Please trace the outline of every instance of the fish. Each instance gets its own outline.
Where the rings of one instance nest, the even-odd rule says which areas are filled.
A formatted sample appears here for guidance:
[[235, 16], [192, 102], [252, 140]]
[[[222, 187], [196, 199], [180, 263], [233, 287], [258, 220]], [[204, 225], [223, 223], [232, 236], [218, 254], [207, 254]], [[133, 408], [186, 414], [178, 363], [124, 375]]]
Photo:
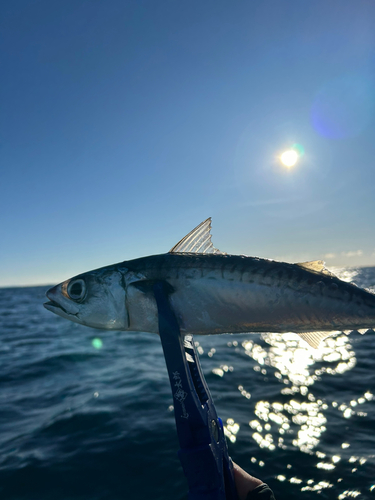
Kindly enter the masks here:
[[209, 217], [178, 242], [168, 253], [148, 256], [111, 265], [77, 275], [49, 289], [46, 294], [49, 301], [44, 304], [45, 308], [62, 317], [83, 325], [99, 329], [125, 331], [158, 333], [158, 310], [153, 290], [156, 282], [167, 284], [170, 305], [175, 315], [182, 335], [201, 335], [231, 333], [281, 333], [294, 332], [314, 348], [318, 348], [322, 340], [341, 331], [348, 335], [353, 329], [363, 334], [375, 327], [375, 295], [353, 284], [341, 280], [326, 268], [322, 260], [294, 264], [244, 255], [232, 255], [221, 252], [213, 246], [211, 239], [211, 219]]

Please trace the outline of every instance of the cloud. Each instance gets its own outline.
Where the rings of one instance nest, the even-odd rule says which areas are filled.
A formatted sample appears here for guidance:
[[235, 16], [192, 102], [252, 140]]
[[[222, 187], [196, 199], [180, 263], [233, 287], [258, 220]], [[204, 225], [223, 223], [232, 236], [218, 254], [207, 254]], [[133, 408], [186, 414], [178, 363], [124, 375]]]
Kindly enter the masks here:
[[364, 255], [362, 250], [357, 250], [355, 251], [342, 252], [342, 255], [346, 257], [355, 257]]
[[328, 253], [324, 255], [324, 258], [329, 259], [335, 258], [336, 256], [336, 254], [334, 253]]

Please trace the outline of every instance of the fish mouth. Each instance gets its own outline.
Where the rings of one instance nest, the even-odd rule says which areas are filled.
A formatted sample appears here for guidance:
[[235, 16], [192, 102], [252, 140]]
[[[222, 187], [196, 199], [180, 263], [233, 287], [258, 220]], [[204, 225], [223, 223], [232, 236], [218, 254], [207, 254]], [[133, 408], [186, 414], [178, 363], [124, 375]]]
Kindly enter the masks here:
[[[62, 302], [65, 306], [65, 301], [68, 302], [62, 297], [61, 292], [61, 288], [62, 284], [55, 286], [51, 288], [46, 292], [46, 297], [50, 300], [43, 304], [46, 309], [60, 316], [65, 317], [69, 319], [73, 316], [77, 317], [78, 311], [73, 305], [66, 303], [67, 310], [61, 303]], [[73, 311], [75, 310], [75, 312], [71, 312], [71, 308], [73, 308]]]
[[67, 312], [61, 305], [56, 302], [52, 300], [49, 301], [43, 304], [46, 309], [52, 311], [53, 313], [55, 309], [59, 309], [63, 311], [66, 315], [67, 313]]
[[43, 304], [46, 309], [57, 314], [59, 314], [64, 313], [66, 316], [69, 312], [58, 302], [54, 300], [55, 298], [59, 297], [60, 293], [61, 285], [58, 285], [52, 288], [51, 288], [46, 292], [46, 296], [49, 301]]
[[46, 309], [58, 315], [68, 317], [71, 319], [72, 316], [78, 317], [77, 315], [78, 313], [69, 312], [62, 306], [56, 302], [52, 300], [49, 301], [43, 304]]

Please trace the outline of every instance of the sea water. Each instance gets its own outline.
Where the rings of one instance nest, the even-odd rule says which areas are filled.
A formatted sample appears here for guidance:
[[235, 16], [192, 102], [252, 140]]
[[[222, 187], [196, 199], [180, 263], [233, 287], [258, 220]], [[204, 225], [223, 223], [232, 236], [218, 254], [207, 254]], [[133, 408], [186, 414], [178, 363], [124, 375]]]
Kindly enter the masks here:
[[[187, 498], [186, 482], [177, 457], [178, 444], [175, 429], [172, 396], [159, 338], [155, 335], [146, 333], [106, 332], [77, 325], [52, 314], [43, 308], [47, 287], [0, 289], [0, 499], [34, 500], [121, 500], [177, 500]], [[250, 334], [195, 337], [202, 367], [219, 415], [224, 421], [230, 455], [241, 466], [270, 485], [278, 500], [289, 498], [321, 499], [375, 498], [375, 336], [372, 331], [363, 336], [354, 332], [348, 337], [342, 334], [326, 340], [320, 350], [314, 350], [294, 335], [258, 335]], [[375, 290], [375, 268], [341, 270], [341, 276], [360, 285]]]

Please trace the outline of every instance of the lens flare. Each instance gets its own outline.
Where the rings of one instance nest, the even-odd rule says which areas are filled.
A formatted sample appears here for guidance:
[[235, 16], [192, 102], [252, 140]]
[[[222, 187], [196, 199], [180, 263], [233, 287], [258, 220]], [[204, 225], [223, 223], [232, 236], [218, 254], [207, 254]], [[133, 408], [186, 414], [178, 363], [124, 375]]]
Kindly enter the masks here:
[[374, 115], [375, 107], [375, 90], [373, 81], [367, 79], [364, 75], [354, 74], [341, 76], [326, 83], [318, 92], [315, 97], [311, 110], [311, 121], [314, 128], [320, 135], [332, 139], [340, 139], [357, 136], [370, 126]]
[[301, 157], [305, 154], [305, 152], [304, 147], [300, 144], [296, 143], [294, 144], [293, 144], [291, 148], [292, 150], [296, 151], [300, 158]]
[[94, 338], [92, 341], [92, 346], [97, 349], [101, 349], [103, 345], [103, 343], [101, 339], [99, 338]]

